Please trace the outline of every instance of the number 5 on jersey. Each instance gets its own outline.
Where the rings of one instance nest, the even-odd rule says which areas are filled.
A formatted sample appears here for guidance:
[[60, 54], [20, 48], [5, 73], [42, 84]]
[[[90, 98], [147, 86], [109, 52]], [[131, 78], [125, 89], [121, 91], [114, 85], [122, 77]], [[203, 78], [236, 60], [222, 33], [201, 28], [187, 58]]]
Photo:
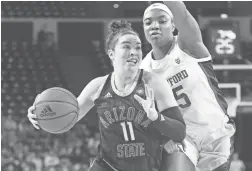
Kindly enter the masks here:
[[191, 102], [188, 97], [187, 94], [183, 93], [179, 93], [179, 91], [183, 89], [183, 86], [181, 85], [172, 89], [174, 96], [177, 101], [181, 99], [185, 100], [184, 101], [184, 102], [183, 104], [179, 104], [179, 107], [184, 108], [191, 106]]
[[[125, 141], [129, 141], [129, 138], [127, 130], [127, 126], [128, 126], [129, 130], [130, 138], [131, 141], [134, 141], [135, 139], [135, 137], [133, 127], [131, 122], [123, 122], [121, 124], [122, 128]], [[127, 125], [125, 124], [127, 123]]]

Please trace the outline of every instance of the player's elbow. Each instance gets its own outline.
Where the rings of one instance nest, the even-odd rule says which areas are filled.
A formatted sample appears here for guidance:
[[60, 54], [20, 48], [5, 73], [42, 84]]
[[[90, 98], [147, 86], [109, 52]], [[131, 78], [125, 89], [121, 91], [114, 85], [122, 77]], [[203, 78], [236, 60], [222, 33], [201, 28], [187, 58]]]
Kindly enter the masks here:
[[[170, 131], [164, 131], [159, 129], [161, 133], [165, 136], [166, 136], [176, 142], [180, 142], [179, 143], [183, 141], [186, 136], [186, 125], [184, 123], [180, 122], [175, 121], [177, 122], [175, 123], [172, 125], [171, 124]], [[165, 130], [167, 130], [166, 128]]]
[[181, 123], [181, 125], [179, 129], [177, 129], [177, 134], [176, 132], [177, 137], [176, 135], [173, 140], [176, 142], [181, 142], [185, 139], [186, 135], [186, 125], [183, 123]]
[[185, 137], [186, 131], [186, 125], [184, 121], [183, 117], [180, 110], [178, 106], [174, 106], [166, 109], [161, 112], [160, 111], [161, 117], [161, 119], [154, 122], [154, 127], [163, 135], [177, 142], [178, 142], [182, 141]]

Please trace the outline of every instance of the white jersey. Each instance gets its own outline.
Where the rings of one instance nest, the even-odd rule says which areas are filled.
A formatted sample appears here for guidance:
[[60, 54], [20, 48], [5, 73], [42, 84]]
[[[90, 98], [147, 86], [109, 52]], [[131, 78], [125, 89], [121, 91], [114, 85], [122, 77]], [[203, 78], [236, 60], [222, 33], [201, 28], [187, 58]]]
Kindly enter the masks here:
[[212, 66], [212, 61], [210, 56], [206, 58], [196, 59], [186, 53], [179, 48], [177, 41], [168, 55], [166, 55], [163, 59], [159, 60], [153, 60], [152, 55], [152, 51], [144, 58], [142, 62], [140, 67], [148, 71], [156, 73], [162, 76], [168, 81], [173, 90], [174, 95], [179, 105], [188, 129], [189, 128], [199, 128], [199, 125], [206, 126], [207, 129], [213, 131], [219, 128], [228, 121], [227, 112], [227, 104], [222, 95], [218, 86], [218, 82], [215, 76]]

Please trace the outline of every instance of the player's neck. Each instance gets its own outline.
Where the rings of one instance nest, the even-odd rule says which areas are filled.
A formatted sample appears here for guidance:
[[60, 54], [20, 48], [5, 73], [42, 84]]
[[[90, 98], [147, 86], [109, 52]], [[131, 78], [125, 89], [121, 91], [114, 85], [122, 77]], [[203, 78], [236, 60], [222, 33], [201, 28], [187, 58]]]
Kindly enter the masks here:
[[117, 72], [114, 72], [115, 82], [115, 86], [117, 90], [123, 92], [123, 91], [127, 91], [133, 84], [136, 80], [137, 82], [138, 72], [137, 70], [136, 72], [129, 74], [130, 75], [123, 73], [121, 74]]
[[160, 60], [164, 58], [169, 52], [170, 54], [170, 52], [173, 47], [175, 42], [174, 37], [173, 39], [169, 41], [169, 42], [162, 46], [153, 45], [152, 47], [153, 49], [153, 53], [152, 58], [155, 60]]

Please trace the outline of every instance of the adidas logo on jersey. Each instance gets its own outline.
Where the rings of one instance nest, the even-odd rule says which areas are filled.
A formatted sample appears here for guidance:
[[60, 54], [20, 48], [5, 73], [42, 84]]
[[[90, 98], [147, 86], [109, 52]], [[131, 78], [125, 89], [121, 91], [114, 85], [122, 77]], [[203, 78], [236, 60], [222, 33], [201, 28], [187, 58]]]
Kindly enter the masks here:
[[111, 98], [112, 96], [109, 91], [104, 97], [105, 98]]
[[56, 112], [53, 112], [53, 111], [49, 105], [45, 106], [45, 107], [41, 112], [40, 117], [51, 116], [56, 115]]

